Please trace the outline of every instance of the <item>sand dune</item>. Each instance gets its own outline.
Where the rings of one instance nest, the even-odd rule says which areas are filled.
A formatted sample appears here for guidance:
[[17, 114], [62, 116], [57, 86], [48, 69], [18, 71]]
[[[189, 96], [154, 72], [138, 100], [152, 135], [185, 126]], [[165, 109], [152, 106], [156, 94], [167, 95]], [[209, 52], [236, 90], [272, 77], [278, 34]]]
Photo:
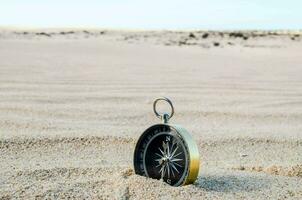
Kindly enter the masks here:
[[[96, 30], [15, 30], [1, 29], [0, 36], [0, 199], [21, 198], [42, 198], [141, 199], [282, 199], [288, 198], [302, 199], [301, 165], [302, 161], [302, 68], [301, 63], [302, 37], [300, 32], [272, 32], [246, 31], [240, 32], [186, 31], [130, 31]], [[138, 176], [133, 173], [132, 161], [135, 144], [141, 133], [152, 124], [159, 122], [152, 112], [152, 100], [159, 96], [168, 96], [174, 101], [176, 112], [171, 122], [181, 124], [189, 130], [197, 142], [201, 157], [201, 169], [196, 184], [176, 188], [158, 181]]]

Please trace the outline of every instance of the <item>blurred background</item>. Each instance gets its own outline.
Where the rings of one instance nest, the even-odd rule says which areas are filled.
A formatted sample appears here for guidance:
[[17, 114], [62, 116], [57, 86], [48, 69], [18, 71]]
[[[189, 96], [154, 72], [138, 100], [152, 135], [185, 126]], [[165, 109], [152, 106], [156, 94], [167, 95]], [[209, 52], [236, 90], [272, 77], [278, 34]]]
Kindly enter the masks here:
[[32, 0], [23, 1], [15, 0], [5, 0], [0, 2], [0, 26], [44, 27], [89, 27], [135, 29], [213, 29], [217, 30], [234, 29], [300, 29], [302, 26], [302, 11], [301, 13], [302, 2], [298, 0], [255, 0], [251, 1], [239, 0], [214, 0], [210, 1], [202, 0], [189, 0], [185, 1], [175, 0], [168, 0], [164, 1], [156, 0], [150, 1], [128, 0], [114, 0], [110, 1], [100, 0], [101, 1], [93, 0], [84, 1], [74, 0], [67, 0], [63, 1], [57, 0], [44, 0], [46, 1]]

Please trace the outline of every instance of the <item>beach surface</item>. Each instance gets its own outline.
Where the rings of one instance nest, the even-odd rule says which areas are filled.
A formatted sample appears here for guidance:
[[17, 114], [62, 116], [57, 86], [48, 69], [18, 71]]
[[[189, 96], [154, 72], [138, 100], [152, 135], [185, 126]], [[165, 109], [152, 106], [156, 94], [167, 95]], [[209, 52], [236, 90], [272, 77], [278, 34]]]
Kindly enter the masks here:
[[[83, 199], [302, 199], [302, 32], [265, 32], [255, 31], [233, 32], [195, 31], [144, 31], [47, 29], [42, 30], [0, 29], [0, 199], [60, 199], [64, 198]], [[165, 183], [136, 175], [133, 171], [133, 154], [136, 142], [142, 132], [150, 126], [160, 122], [155, 116], [152, 110], [153, 99], [160, 96], [167, 96], [174, 102], [175, 114], [170, 122], [182, 125], [190, 132], [198, 145], [201, 160], [199, 176], [194, 184], [181, 187], [172, 187]]]

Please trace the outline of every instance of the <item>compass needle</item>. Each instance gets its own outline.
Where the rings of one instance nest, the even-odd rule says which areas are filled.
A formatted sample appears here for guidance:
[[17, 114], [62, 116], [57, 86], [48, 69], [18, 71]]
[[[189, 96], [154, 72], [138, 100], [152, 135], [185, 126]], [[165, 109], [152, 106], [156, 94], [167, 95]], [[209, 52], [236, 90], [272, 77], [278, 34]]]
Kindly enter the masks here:
[[167, 155], [168, 153], [168, 146], [166, 142], [165, 144], [164, 140], [162, 145], [164, 150], [164, 155]]
[[162, 166], [159, 172], [160, 174], [163, 170], [164, 166]]
[[170, 177], [170, 167], [168, 163], [166, 163], [167, 172], [168, 176], [169, 179]]
[[161, 175], [161, 179], [163, 179], [165, 174], [165, 165], [162, 166]]

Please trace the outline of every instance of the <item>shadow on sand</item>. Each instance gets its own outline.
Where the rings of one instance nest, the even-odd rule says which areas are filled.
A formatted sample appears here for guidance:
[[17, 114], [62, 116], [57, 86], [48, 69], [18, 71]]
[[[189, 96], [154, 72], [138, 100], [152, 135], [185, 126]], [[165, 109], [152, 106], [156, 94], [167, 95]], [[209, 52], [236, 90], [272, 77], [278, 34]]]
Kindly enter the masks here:
[[264, 177], [255, 176], [251, 176], [245, 175], [247, 176], [237, 175], [239, 176], [233, 175], [206, 175], [204, 176], [199, 176], [197, 180], [194, 185], [197, 187], [202, 188], [205, 190], [209, 191], [224, 192], [235, 192], [244, 191], [249, 192], [247, 191], [261, 190], [270, 186], [271, 181], [268, 179]]

